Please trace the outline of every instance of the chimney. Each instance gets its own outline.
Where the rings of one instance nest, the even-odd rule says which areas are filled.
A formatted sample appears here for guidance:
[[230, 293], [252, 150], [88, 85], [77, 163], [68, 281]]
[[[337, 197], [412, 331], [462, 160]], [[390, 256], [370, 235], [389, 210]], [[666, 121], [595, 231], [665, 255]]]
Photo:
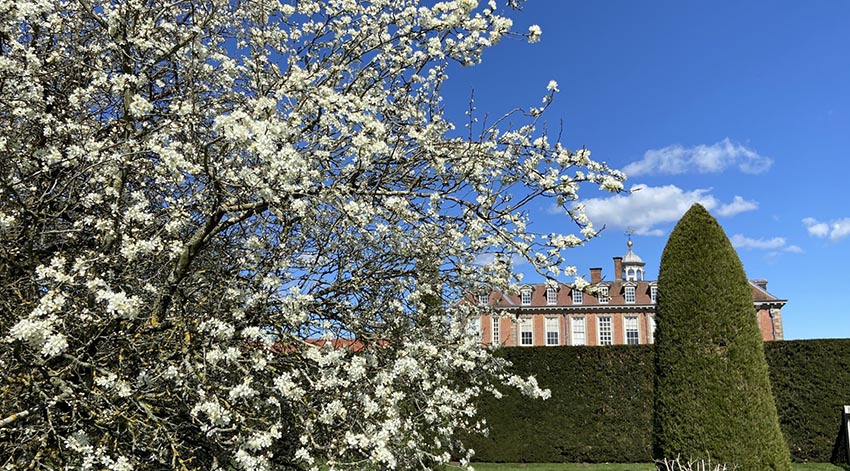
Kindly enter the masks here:
[[751, 281], [758, 286], [761, 290], [767, 291], [767, 286], [768, 280], [762, 279], [756, 279]]
[[600, 268], [591, 268], [590, 271], [591, 278], [590, 282], [593, 284], [601, 282], [602, 278], [601, 273], [602, 269]]
[[622, 280], [623, 271], [622, 262], [623, 258], [621, 257], [615, 257], [613, 258], [614, 262], [614, 279], [617, 280]]

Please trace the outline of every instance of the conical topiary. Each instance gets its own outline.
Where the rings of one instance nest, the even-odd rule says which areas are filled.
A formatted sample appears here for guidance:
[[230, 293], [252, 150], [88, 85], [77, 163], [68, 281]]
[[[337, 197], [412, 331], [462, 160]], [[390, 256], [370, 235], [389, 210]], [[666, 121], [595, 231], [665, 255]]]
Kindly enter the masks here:
[[656, 348], [656, 379], [654, 437], [656, 458], [710, 459], [745, 471], [790, 470], [790, 457], [787, 444], [780, 430], [750, 288], [740, 260], [720, 225], [702, 206], [695, 204], [684, 215], [671, 234], [663, 252], [658, 281]]

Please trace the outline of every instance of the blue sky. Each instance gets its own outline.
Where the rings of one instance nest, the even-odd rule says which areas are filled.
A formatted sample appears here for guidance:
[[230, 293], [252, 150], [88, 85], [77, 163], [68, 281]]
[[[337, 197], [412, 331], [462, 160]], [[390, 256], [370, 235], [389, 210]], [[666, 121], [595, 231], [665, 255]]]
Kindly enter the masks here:
[[[591, 267], [603, 267], [603, 275], [612, 276], [612, 257], [626, 253], [626, 230], [634, 229], [634, 251], [647, 262], [647, 277], [656, 279], [661, 252], [674, 223], [694, 201], [702, 203], [716, 216], [737, 249], [749, 277], [769, 280], [768, 291], [789, 301], [783, 312], [786, 339], [850, 337], [850, 309], [844, 296], [850, 289], [850, 213], [844, 192], [850, 181], [850, 2], [732, 1], [703, 2], [606, 0], [602, 1], [530, 1], [512, 15], [517, 32], [537, 23], [544, 31], [538, 44], [508, 39], [484, 53], [482, 65], [451, 69], [445, 92], [447, 110], [460, 121], [473, 88], [478, 111], [498, 116], [517, 106], [538, 106], [550, 79], [558, 82], [560, 91], [546, 116], [550, 130], [563, 126], [563, 144], [572, 149], [587, 146], [595, 159], [628, 172], [627, 188], [640, 187], [639, 191], [612, 197], [587, 187], [581, 195], [595, 224], [607, 226], [600, 237], [570, 253], [571, 261], [585, 275]], [[533, 231], [571, 231], [570, 223], [541, 202], [531, 213]]]

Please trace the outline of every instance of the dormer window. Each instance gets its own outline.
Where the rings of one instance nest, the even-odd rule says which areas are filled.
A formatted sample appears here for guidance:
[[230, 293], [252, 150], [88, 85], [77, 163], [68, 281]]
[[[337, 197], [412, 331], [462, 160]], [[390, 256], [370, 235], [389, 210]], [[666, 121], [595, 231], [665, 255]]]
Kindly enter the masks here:
[[553, 287], [547, 287], [546, 294], [547, 304], [549, 305], [553, 305], [557, 304], [557, 290]]
[[635, 295], [635, 287], [633, 286], [626, 286], [624, 291], [625, 303], [630, 304], [634, 304], [636, 296]]
[[656, 303], [657, 301], [657, 286], [654, 285], [650, 287], [650, 293], [651, 303]]
[[583, 292], [577, 289], [573, 289], [572, 292], [572, 302], [573, 304], [577, 304], [579, 305], [583, 303]]
[[598, 301], [601, 304], [605, 304], [609, 303], [610, 300], [609, 295], [609, 291], [607, 286], [600, 286], [597, 291]]
[[531, 303], [531, 298], [532, 292], [530, 288], [523, 288], [521, 291], [521, 304], [524, 305], [530, 305]]
[[489, 303], [489, 295], [487, 294], [479, 294], [478, 296], [478, 300], [479, 304], [484, 305], [490, 304]]

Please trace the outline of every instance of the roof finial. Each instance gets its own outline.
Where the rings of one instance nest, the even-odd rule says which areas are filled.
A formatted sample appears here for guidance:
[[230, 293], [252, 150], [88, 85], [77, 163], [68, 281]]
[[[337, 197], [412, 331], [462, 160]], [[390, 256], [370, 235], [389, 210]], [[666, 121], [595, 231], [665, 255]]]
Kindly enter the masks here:
[[627, 245], [630, 249], [633, 245], [633, 243], [631, 239], [632, 234], [636, 233], [635, 232], [635, 230], [630, 228], [625, 233], [628, 237]]

